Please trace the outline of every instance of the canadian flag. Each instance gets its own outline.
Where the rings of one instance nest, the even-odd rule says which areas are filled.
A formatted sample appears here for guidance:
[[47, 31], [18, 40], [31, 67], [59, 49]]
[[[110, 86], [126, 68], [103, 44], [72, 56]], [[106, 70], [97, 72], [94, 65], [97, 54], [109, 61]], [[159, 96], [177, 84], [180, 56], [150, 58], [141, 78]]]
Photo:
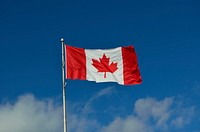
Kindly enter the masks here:
[[65, 45], [65, 51], [66, 67], [65, 72], [66, 70], [66, 79], [76, 79], [93, 81], [98, 82], [116, 82], [123, 85], [127, 85], [140, 84], [142, 81], [139, 70], [138, 65], [136, 53], [133, 46], [121, 47], [116, 48], [112, 49], [86, 49], [74, 47], [67, 45]]

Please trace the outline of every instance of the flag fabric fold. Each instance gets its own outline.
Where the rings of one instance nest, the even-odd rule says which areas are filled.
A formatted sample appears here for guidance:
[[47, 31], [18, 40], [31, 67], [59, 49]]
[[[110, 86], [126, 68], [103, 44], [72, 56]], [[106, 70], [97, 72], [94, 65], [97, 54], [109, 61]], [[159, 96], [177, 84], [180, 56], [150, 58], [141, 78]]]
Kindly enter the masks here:
[[79, 48], [67, 45], [65, 45], [65, 54], [66, 64], [65, 68], [66, 74], [66, 79], [76, 79], [92, 81], [99, 82], [116, 82], [122, 85], [127, 85], [140, 84], [142, 81], [139, 69], [138, 64], [136, 53], [133, 46], [121, 47], [116, 48], [112, 49], [87, 49]]

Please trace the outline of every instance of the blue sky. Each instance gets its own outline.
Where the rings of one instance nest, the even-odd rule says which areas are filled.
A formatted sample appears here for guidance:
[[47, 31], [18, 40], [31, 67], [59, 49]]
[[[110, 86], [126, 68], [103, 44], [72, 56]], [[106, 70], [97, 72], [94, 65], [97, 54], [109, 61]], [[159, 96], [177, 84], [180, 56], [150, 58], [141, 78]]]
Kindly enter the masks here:
[[200, 98], [200, 84], [199, 71], [200, 63], [199, 59], [200, 39], [200, 2], [197, 0], [168, 0], [164, 1], [158, 0], [149, 1], [145, 0], [138, 1], [134, 0], [120, 1], [108, 0], [94, 1], [88, 0], [84, 1], [60, 0], [55, 1], [49, 0], [39, 0], [29, 1], [21, 0], [15, 1], [11, 0], [1, 1], [0, 8], [0, 106], [0, 131], [9, 132], [55, 132], [62, 131], [62, 98], [61, 57], [61, 48], [60, 39], [63, 37], [68, 44], [77, 47], [95, 49], [101, 49], [114, 48], [120, 46], [134, 45], [138, 57], [139, 65], [143, 81], [142, 85], [126, 86], [122, 86], [115, 83], [99, 83], [75, 80], [67, 80], [67, 92], [68, 126], [69, 132], [162, 132], [200, 132], [200, 106], [199, 102]]

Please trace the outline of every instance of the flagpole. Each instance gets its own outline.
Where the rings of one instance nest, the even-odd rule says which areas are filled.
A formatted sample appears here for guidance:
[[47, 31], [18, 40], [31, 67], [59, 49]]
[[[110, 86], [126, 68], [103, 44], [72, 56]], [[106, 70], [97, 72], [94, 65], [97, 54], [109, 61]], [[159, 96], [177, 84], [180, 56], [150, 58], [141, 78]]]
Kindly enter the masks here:
[[66, 99], [65, 95], [66, 97], [66, 89], [65, 74], [65, 53], [64, 40], [65, 39], [61, 38], [62, 50], [62, 85], [63, 99], [63, 111], [64, 121], [63, 119], [64, 123], [64, 132], [67, 132], [67, 113], [66, 115], [67, 112]]

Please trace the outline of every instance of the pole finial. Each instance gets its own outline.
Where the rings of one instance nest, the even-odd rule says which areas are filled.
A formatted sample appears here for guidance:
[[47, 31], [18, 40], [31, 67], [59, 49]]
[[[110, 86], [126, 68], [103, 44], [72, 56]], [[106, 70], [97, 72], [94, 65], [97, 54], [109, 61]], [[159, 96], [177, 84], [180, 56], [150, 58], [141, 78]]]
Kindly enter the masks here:
[[64, 38], [61, 38], [61, 42], [64, 42]]

